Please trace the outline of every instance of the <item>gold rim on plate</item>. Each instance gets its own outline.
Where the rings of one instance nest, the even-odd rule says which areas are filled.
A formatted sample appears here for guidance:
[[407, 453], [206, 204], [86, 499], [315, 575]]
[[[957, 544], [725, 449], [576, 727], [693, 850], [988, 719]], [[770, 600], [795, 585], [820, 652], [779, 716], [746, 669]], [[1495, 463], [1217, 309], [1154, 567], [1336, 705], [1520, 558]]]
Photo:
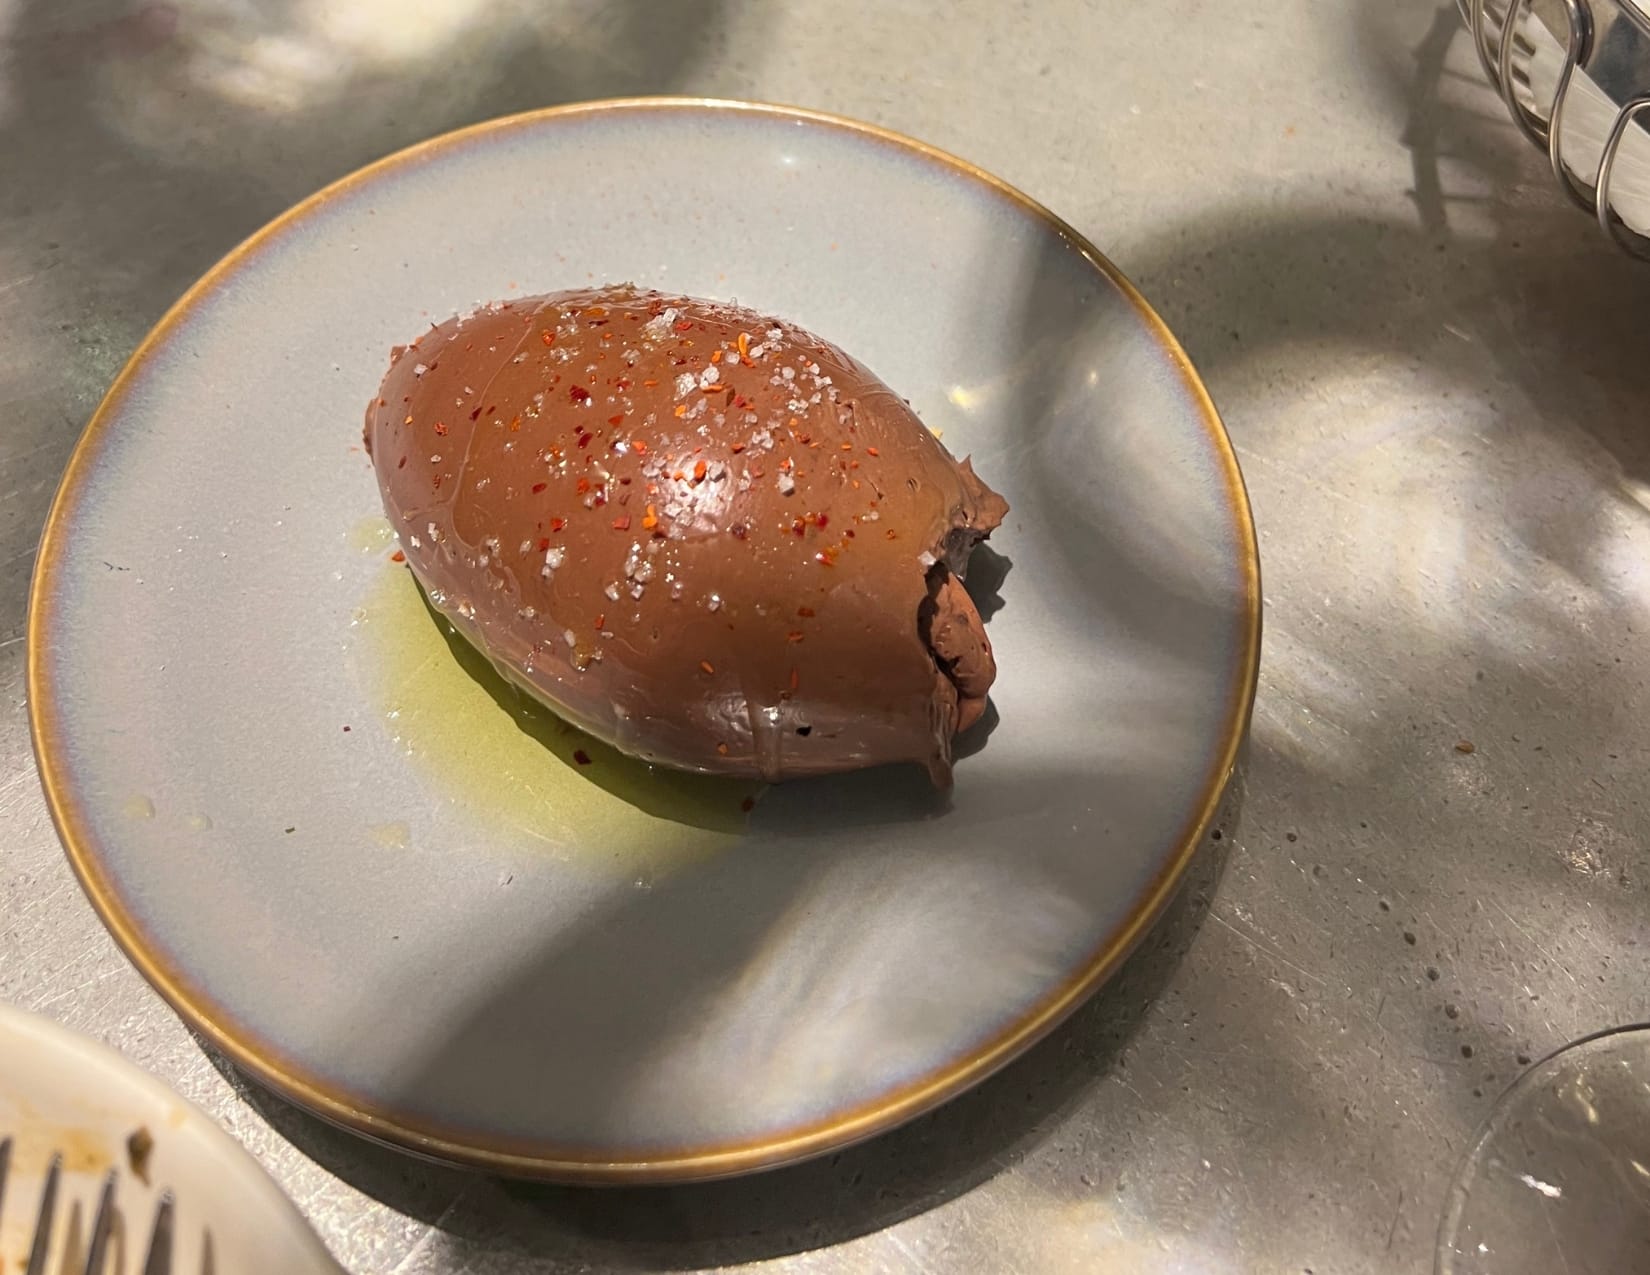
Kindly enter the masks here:
[[[1210, 396], [1177, 339], [1132, 283], [1085, 237], [1038, 202], [991, 174], [949, 153], [879, 126], [805, 108], [709, 98], [643, 97], [568, 104], [487, 121], [426, 140], [367, 165], [316, 192], [251, 235], [206, 273], [168, 310], [130, 357], [78, 441], [47, 517], [34, 570], [26, 632], [28, 708], [35, 753], [48, 808], [81, 886], [124, 953], [183, 1019], [244, 1071], [278, 1094], [347, 1129], [414, 1153], [504, 1175], [580, 1183], [664, 1183], [719, 1178], [792, 1163], [869, 1138], [922, 1114], [984, 1079], [1046, 1035], [1115, 972], [1169, 902], [1212, 820], [1246, 734], [1257, 683], [1261, 629], [1259, 557], [1251, 509], [1234, 450]], [[51, 606], [48, 579], [65, 548], [68, 514], [81, 495], [97, 448], [143, 363], [199, 303], [280, 232], [377, 177], [477, 140], [553, 120], [611, 112], [684, 110], [752, 113], [821, 125], [894, 146], [980, 183], [1053, 229], [1126, 298], [1182, 376], [1221, 464], [1239, 546], [1246, 621], [1237, 658], [1237, 679], [1217, 759], [1204, 780], [1201, 799], [1171, 853], [1122, 926], [1040, 1005], [971, 1053], [928, 1076], [844, 1113], [747, 1143], [699, 1147], [629, 1160], [481, 1145], [392, 1110], [366, 1106], [304, 1072], [210, 1001], [162, 959], [104, 876], [99, 856], [56, 760], [61, 729], [43, 653]]]

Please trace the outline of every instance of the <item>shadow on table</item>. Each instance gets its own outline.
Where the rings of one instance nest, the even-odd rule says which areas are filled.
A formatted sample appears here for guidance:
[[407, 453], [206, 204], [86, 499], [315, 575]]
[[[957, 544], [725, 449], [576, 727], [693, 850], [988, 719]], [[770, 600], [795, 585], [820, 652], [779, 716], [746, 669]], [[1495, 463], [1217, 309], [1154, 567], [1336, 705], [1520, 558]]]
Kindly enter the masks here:
[[1242, 820], [1242, 771], [1227, 788], [1213, 838], [1200, 850], [1164, 915], [1110, 983], [1027, 1053], [964, 1095], [892, 1132], [810, 1162], [742, 1178], [685, 1186], [586, 1188], [507, 1182], [423, 1162], [337, 1129], [262, 1089], [208, 1048], [213, 1063], [275, 1130], [333, 1174], [391, 1207], [435, 1226], [456, 1250], [563, 1258], [605, 1265], [647, 1268], [701, 1267], [750, 1262], [837, 1244], [868, 1234], [964, 1194], [1023, 1159], [1088, 1092], [1125, 1065], [1122, 1056], [1144, 1016], [1170, 981], [1200, 928]]
[[[689, 92], [730, 21], [726, 0], [580, 5], [522, 0], [456, 0], [410, 7], [372, 0], [339, 4], [222, 0], [18, 0], [0, 7], [0, 225], [17, 230], [4, 287], [49, 287], [38, 311], [55, 321], [31, 335], [23, 357], [74, 369], [44, 388], [31, 384], [16, 407], [39, 420], [38, 446], [5, 458], [8, 518], [33, 527], [41, 524], [70, 450], [99, 398], [143, 335], [171, 303], [232, 247], [303, 197], [361, 165], [433, 135], [495, 116], [568, 102], [617, 96]], [[0, 562], [0, 615], [22, 615], [32, 558]], [[742, 6], [736, 19], [745, 31], [768, 21], [766, 8]]]
[[[1249, 772], [1256, 805], [1286, 812], [1303, 793], [1368, 823], [1333, 827], [1334, 844], [1316, 849], [1349, 884], [1334, 904], [1279, 866], [1266, 879], [1273, 907], [1319, 907], [1334, 984], [1301, 999], [1356, 1026], [1305, 1069], [1279, 1048], [1271, 1112], [1256, 1110], [1244, 1085], [1207, 1070], [1205, 1098], [1261, 1117], [1244, 1151], [1262, 1159], [1299, 1153], [1309, 1137], [1325, 1149], [1291, 1174], [1341, 1194], [1337, 1208], [1390, 1210], [1390, 1184], [1404, 1183], [1386, 1240], [1389, 1259], [1407, 1267], [1430, 1240], [1441, 1195], [1463, 1139], [1528, 1059], [1598, 1026], [1594, 980], [1629, 989], [1635, 953], [1600, 955], [1587, 936], [1547, 930], [1549, 900], [1586, 910], [1606, 933], [1634, 934], [1645, 905], [1650, 858], [1631, 821], [1587, 844], [1591, 809], [1625, 811], [1636, 770], [1612, 750], [1643, 735], [1637, 687], [1618, 666], [1642, 635], [1642, 583], [1621, 555], [1650, 502], [1650, 362], [1644, 347], [1650, 267], [1624, 258], [1560, 192], [1544, 159], [1519, 134], [1479, 72], [1453, 2], [1357, 6], [1345, 32], [1347, 66], [1374, 73], [1395, 147], [1411, 156], [1410, 216], [1349, 214], [1337, 191], [1307, 192], [1287, 207], [1238, 204], [1174, 222], [1123, 262], [1184, 343], [1226, 417], [1250, 480], [1268, 556], [1270, 680], [1262, 689]], [[1465, 941], [1499, 953], [1478, 967], [1542, 968], [1561, 991], [1583, 986], [1578, 1008], [1533, 1006], [1532, 984], [1456, 981], [1455, 961]], [[1341, 1102], [1338, 1068], [1368, 1077], [1355, 1181], [1334, 1151]], [[1411, 1110], [1416, 1065], [1453, 1118], [1421, 1129], [1364, 1119], [1385, 1102]], [[1416, 496], [1426, 466], [1383, 458], [1390, 448], [1419, 452], [1463, 490], [1458, 506]], [[1254, 1000], [1255, 1026], [1228, 1034], [1262, 1052], [1288, 1020]], [[1339, 909], [1377, 890], [1386, 894], [1372, 920]], [[1570, 758], [1545, 767], [1541, 748], [1562, 737]], [[1522, 732], [1486, 740], [1476, 728], [1491, 719]], [[1347, 1198], [1372, 1182], [1387, 1192], [1378, 1205]], [[1394, 842], [1397, 829], [1428, 838], [1421, 848]], [[1393, 384], [1415, 384], [1415, 410]], [[1433, 691], [1425, 702], [1405, 702], [1417, 685]], [[1474, 456], [1468, 478], [1449, 468]]]
[[[1571, 445], [1588, 436], [1631, 478], [1650, 482], [1650, 361], [1643, 357], [1643, 320], [1650, 297], [1650, 267], [1633, 263], [1606, 243], [1596, 224], [1562, 196], [1544, 158], [1519, 134], [1480, 73], [1453, 0], [1410, 0], [1393, 6], [1357, 6], [1347, 38], [1348, 62], [1374, 72], [1389, 113], [1393, 144], [1411, 157], [1413, 218], [1383, 220], [1312, 209], [1309, 197], [1286, 216], [1261, 216], [1255, 208], [1230, 207], [1172, 225], [1157, 243], [1131, 255], [1126, 266], [1183, 341], [1243, 444], [1260, 449], [1277, 425], [1267, 414], [1281, 391], [1246, 373], [1268, 368], [1284, 379], [1306, 350], [1344, 352], [1348, 376], [1369, 375], [1371, 357], [1390, 375], [1429, 370], [1465, 386], [1509, 387], [1532, 408], [1516, 414]], [[1521, 526], [1542, 551], [1560, 552], [1571, 528]], [[1487, 473], [1483, 486], [1490, 500], [1522, 492]], [[1526, 523], [1516, 503], [1500, 512]], [[1301, 476], [1308, 486], [1324, 477], [1317, 472]], [[1418, 424], [1449, 426], [1448, 418]]]

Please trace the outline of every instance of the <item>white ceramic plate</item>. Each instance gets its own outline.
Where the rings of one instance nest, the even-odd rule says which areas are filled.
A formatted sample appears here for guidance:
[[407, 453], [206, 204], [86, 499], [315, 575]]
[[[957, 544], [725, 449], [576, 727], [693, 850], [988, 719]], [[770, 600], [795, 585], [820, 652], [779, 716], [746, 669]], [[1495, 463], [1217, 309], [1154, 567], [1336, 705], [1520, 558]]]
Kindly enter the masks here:
[[[337, 1122], [419, 1152], [508, 1172], [588, 1181], [711, 1177], [794, 1160], [886, 1129], [976, 1082], [1054, 1026], [1116, 967], [1168, 898], [1208, 822], [1248, 721], [1259, 650], [1258, 570], [1252, 525], [1231, 447], [1194, 372], [1157, 317], [1099, 253], [1041, 207], [964, 163], [871, 127], [799, 111], [702, 101], [650, 100], [563, 108], [473, 128], [399, 154], [318, 194], [232, 253], [163, 320], [110, 392], [72, 461], [40, 552], [31, 619], [31, 713], [48, 799], [82, 883], [126, 951], [185, 1017], [256, 1077]], [[392, 344], [478, 300], [616, 280], [740, 301], [799, 321], [866, 361], [1011, 500], [1014, 514], [992, 543], [1011, 562], [990, 625], [999, 660], [997, 726], [941, 800], [915, 767], [752, 790], [645, 771], [524, 706], [439, 631], [396, 566], [358, 431]]]
[[[27, 1263], [45, 1176], [54, 1154], [62, 1160], [47, 1271], [80, 1271], [103, 1184], [111, 1168], [118, 1173], [104, 1275], [134, 1275], [141, 1268], [162, 1193], [174, 1195], [172, 1270], [180, 1275], [211, 1271], [263, 1275], [340, 1275], [340, 1270], [291, 1204], [248, 1154], [208, 1116], [107, 1048], [46, 1020], [0, 1004], [0, 1138], [12, 1140], [0, 1219], [0, 1270], [21, 1271]], [[141, 1166], [146, 1179], [134, 1170], [126, 1142], [138, 1130], [146, 1131], [153, 1143]]]

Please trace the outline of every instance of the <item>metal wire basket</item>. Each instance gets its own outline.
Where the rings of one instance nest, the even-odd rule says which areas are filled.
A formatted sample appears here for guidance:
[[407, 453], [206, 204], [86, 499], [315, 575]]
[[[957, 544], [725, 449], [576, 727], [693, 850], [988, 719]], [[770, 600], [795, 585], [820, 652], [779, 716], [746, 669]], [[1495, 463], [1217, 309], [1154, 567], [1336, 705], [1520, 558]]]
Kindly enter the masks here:
[[1650, 15], [1639, 0], [1457, 0], [1488, 76], [1501, 95], [1518, 127], [1545, 153], [1561, 186], [1580, 207], [1593, 214], [1609, 239], [1634, 256], [1650, 260], [1650, 136], [1643, 125], [1650, 122]]

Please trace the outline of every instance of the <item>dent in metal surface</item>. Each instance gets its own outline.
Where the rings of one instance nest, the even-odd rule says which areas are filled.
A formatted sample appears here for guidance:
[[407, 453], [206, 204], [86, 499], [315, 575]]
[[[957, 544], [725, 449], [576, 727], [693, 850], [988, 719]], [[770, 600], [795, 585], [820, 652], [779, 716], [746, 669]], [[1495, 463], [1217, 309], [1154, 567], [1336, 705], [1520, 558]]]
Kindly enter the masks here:
[[[1494, 1096], [1532, 1057], [1593, 1028], [1648, 1018], [1644, 848], [1650, 447], [1641, 427], [1650, 378], [1639, 335], [1648, 279], [1591, 238], [1486, 87], [1449, 3], [1283, 0], [1257, 11], [1192, 2], [953, 6], [940, 15], [884, 6], [553, 6], [538, 26], [513, 9], [434, 54], [404, 51], [393, 72], [334, 61], [283, 104], [224, 93], [172, 41], [231, 50], [270, 35], [257, 64], [280, 83], [281, 37], [314, 25], [311, 7], [264, 5], [251, 34], [212, 0], [167, 6], [13, 0], [0, 10], [0, 316], [10, 343], [0, 370], [0, 845], [0, 995], [101, 1035], [217, 1114], [274, 1172], [350, 1269], [364, 1275], [734, 1267], [777, 1255], [795, 1272], [1045, 1270], [1406, 1272], [1426, 1268], [1449, 1173]], [[871, 119], [966, 155], [1059, 209], [1136, 279], [1189, 347], [1238, 441], [1267, 559], [1268, 643], [1241, 813], [1207, 909], [1165, 923], [1181, 955], [1136, 966], [1014, 1069], [917, 1125], [803, 1176], [645, 1193], [559, 1192], [560, 1213], [521, 1191], [375, 1152], [228, 1082], [117, 954], [73, 884], [36, 792], [20, 703], [22, 608], [34, 538], [74, 436], [145, 329], [224, 249], [327, 179], [442, 127], [554, 100], [657, 90], [790, 100]], [[120, 24], [139, 12], [175, 14], [177, 33], [153, 49]]]

